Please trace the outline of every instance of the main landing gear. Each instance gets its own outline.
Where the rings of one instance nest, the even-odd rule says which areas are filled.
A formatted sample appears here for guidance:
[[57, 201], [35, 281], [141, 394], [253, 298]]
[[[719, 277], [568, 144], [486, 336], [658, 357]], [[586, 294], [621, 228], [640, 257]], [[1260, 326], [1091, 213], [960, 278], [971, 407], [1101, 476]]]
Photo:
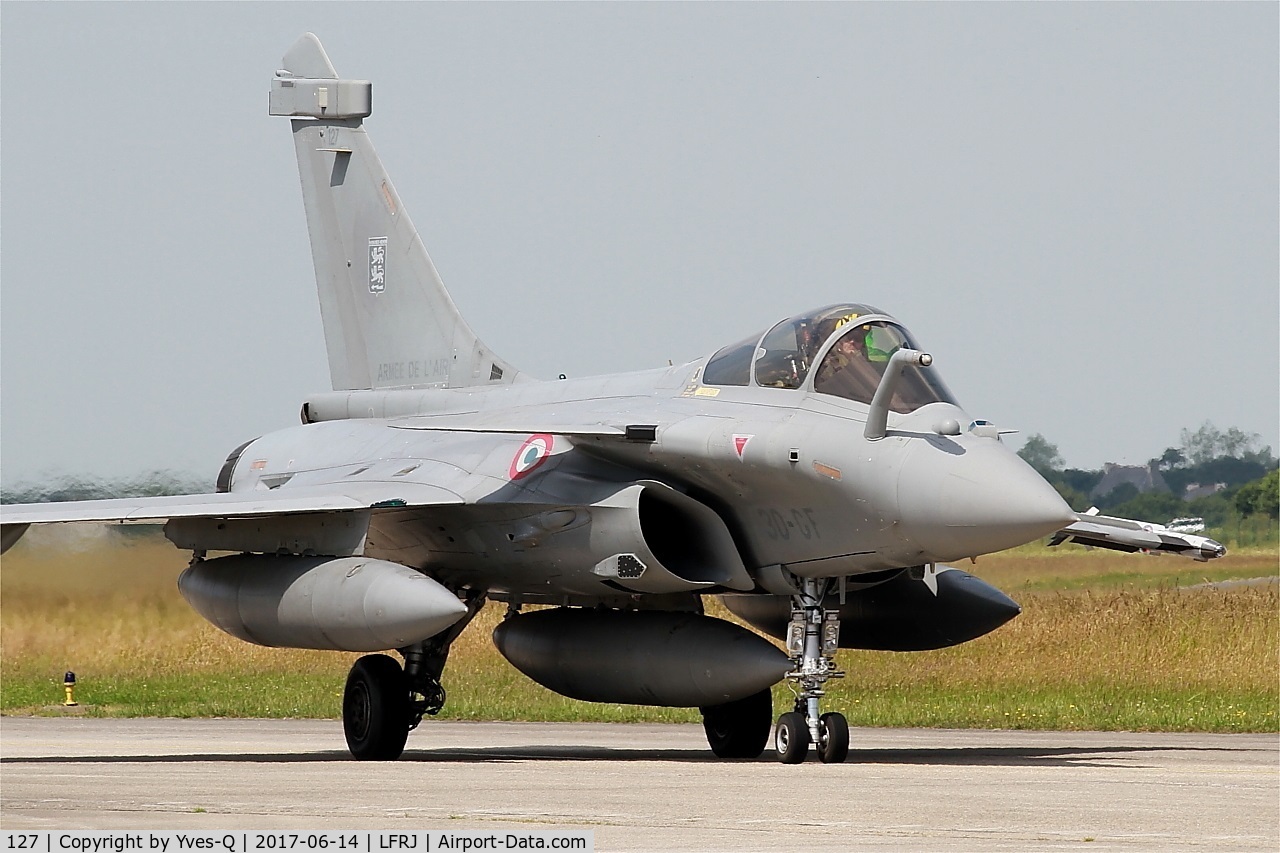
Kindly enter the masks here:
[[418, 726], [424, 715], [436, 715], [444, 706], [446, 695], [440, 680], [451, 644], [484, 605], [484, 592], [469, 592], [465, 600], [467, 613], [441, 634], [399, 650], [405, 660], [404, 668], [393, 658], [385, 654], [364, 655], [355, 662], [347, 677], [342, 706], [344, 731], [351, 755], [360, 760], [395, 760], [402, 754], [409, 732]]
[[397, 661], [387, 655], [365, 655], [356, 661], [347, 678], [343, 700], [343, 723], [348, 747], [354, 758], [366, 760], [394, 760], [402, 754], [410, 728], [410, 712], [411, 696], [406, 675]]
[[716, 756], [722, 758], [757, 758], [762, 754], [768, 742], [772, 715], [772, 698], [769, 688], [739, 700], [719, 705], [701, 707], [704, 727], [709, 745]]
[[838, 648], [839, 632], [839, 611], [821, 609], [828, 582], [802, 577], [800, 592], [793, 597], [791, 621], [788, 626], [787, 647], [795, 668], [786, 677], [797, 685], [794, 710], [780, 715], [775, 728], [775, 748], [780, 762], [791, 764], [803, 762], [812, 743], [821, 762], [840, 763], [846, 759], [849, 748], [849, 730], [846, 718], [838, 712], [819, 713], [819, 700], [825, 693], [823, 686], [827, 680], [845, 676], [836, 666], [834, 656]]

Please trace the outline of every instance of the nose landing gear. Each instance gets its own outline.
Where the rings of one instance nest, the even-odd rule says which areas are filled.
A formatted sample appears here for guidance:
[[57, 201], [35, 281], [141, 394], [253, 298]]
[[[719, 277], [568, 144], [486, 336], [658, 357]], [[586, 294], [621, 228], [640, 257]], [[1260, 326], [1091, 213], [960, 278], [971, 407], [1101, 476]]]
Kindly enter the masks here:
[[821, 604], [827, 588], [827, 582], [803, 577], [800, 592], [793, 597], [791, 621], [788, 626], [787, 649], [792, 658], [793, 670], [785, 677], [795, 683], [796, 700], [794, 710], [781, 715], [775, 727], [775, 746], [778, 758], [783, 763], [802, 763], [812, 743], [821, 762], [840, 763], [847, 757], [849, 746], [849, 730], [846, 718], [838, 712], [820, 713], [820, 699], [825, 693], [822, 686], [830, 679], [843, 677], [845, 673], [838, 669], [834, 658], [839, 642], [839, 616], [836, 610], [823, 610]]

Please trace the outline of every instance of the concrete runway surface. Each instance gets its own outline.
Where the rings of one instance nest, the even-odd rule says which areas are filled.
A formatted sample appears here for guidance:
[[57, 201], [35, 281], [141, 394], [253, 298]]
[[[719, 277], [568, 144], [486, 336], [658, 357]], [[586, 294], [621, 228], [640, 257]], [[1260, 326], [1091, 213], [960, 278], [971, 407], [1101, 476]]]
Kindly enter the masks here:
[[593, 829], [597, 851], [1058, 850], [1280, 850], [1280, 737], [1259, 735], [855, 729], [848, 764], [783, 766], [769, 752], [756, 761], [718, 761], [709, 754], [700, 726], [427, 722], [411, 735], [405, 757], [395, 763], [356, 763], [346, 752], [340, 723], [329, 721], [115, 719], [5, 717], [0, 720], [0, 827], [7, 829]]

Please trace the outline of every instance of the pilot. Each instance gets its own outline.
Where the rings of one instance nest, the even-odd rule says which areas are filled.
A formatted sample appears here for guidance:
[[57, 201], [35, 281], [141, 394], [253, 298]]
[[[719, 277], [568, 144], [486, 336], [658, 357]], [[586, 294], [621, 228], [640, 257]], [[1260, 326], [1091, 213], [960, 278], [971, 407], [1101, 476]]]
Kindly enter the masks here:
[[845, 335], [838, 340], [821, 364], [816, 380], [821, 383], [842, 371], [858, 360], [866, 358], [866, 339], [867, 333], [859, 329]]
[[827, 320], [818, 325], [816, 329], [812, 329], [812, 333], [807, 343], [806, 356], [811, 363], [815, 361], [818, 352], [822, 346], [846, 321], [841, 319], [839, 320]]

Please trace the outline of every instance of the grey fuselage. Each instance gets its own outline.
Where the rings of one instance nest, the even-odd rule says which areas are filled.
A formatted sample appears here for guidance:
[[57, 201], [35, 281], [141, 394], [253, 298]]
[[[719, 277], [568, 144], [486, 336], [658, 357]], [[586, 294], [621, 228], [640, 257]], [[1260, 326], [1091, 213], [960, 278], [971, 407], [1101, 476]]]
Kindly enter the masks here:
[[[433, 508], [430, 513], [390, 506], [374, 510], [364, 554], [417, 567], [444, 581], [527, 597], [589, 596], [614, 591], [553, 557], [555, 540], [567, 530], [529, 530], [531, 520], [562, 508], [591, 507], [641, 479], [664, 484], [711, 508], [723, 520], [757, 589], [768, 589], [769, 572], [780, 567], [797, 576], [837, 577], [964, 558], [1011, 547], [1052, 532], [1068, 522], [1071, 512], [1046, 483], [994, 435], [954, 429], [972, 418], [951, 403], [934, 402], [906, 415], [890, 415], [888, 435], [873, 442], [863, 437], [867, 405], [805, 389], [704, 385], [698, 381], [706, 359], [666, 369], [594, 378], [450, 389], [333, 392], [312, 397], [303, 409], [311, 423], [266, 435], [243, 448], [230, 479], [232, 492], [340, 481], [384, 483], [393, 505], [396, 484], [446, 488], [459, 498], [458, 505]], [[540, 429], [553, 444], [536, 469], [519, 477], [515, 456]], [[640, 438], [626, 439], [627, 426], [641, 426]], [[687, 591], [722, 591], [713, 585]]]

